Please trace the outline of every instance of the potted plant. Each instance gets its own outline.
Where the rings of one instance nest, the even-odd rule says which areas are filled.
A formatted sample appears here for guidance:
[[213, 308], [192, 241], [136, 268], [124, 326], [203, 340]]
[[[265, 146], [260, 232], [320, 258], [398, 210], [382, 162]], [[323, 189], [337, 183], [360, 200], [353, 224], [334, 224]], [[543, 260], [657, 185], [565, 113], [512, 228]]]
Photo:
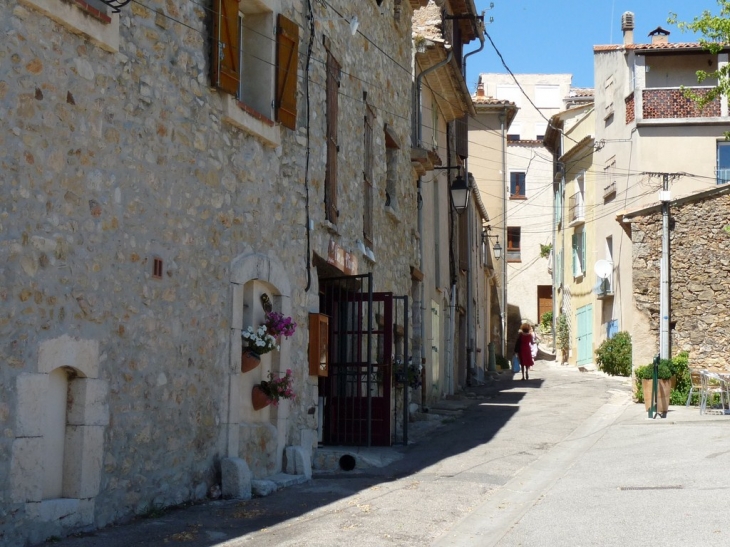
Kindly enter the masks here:
[[266, 313], [265, 322], [256, 329], [251, 326], [242, 331], [242, 338], [243, 342], [241, 368], [241, 372], [247, 372], [257, 367], [260, 362], [260, 356], [274, 350], [279, 350], [278, 338], [282, 335], [287, 338], [293, 335], [296, 329], [296, 323], [292, 321], [291, 317], [285, 317], [280, 313], [274, 311]]
[[[664, 414], [668, 411], [671, 389], [672, 368], [667, 364], [667, 360], [661, 360], [658, 366], [658, 382], [657, 413]], [[650, 409], [653, 396], [653, 364], [649, 364], [635, 369], [635, 375], [637, 383], [637, 394], [640, 398], [643, 396], [646, 411]]]
[[272, 372], [268, 372], [268, 379], [253, 387], [252, 394], [252, 403], [255, 411], [271, 404], [278, 406], [280, 399], [293, 399], [295, 394], [292, 388], [293, 378], [291, 369], [287, 369], [286, 373], [282, 376], [278, 376]]

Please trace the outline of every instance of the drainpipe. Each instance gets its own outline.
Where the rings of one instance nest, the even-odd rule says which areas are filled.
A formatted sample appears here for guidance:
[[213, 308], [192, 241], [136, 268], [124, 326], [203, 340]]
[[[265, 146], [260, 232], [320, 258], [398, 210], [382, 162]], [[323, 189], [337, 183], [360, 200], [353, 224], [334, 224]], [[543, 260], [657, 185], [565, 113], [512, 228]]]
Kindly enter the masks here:
[[503, 270], [502, 303], [502, 312], [501, 316], [502, 324], [502, 356], [507, 357], [507, 339], [508, 335], [507, 330], [508, 309], [507, 302], [507, 238], [507, 209], [506, 186], [506, 123], [507, 109], [505, 108], [499, 117], [501, 126], [502, 160], [502, 178], [503, 224], [503, 239], [505, 247], [504, 257], [502, 266]]
[[[469, 378], [472, 371], [476, 372], [476, 367], [474, 361], [474, 353], [476, 342], [475, 322], [473, 318], [474, 313], [473, 298], [473, 264], [472, 247], [474, 242], [473, 237], [473, 221], [472, 208], [467, 206], [467, 223], [468, 255], [467, 290], [467, 368], [467, 378]], [[466, 78], [467, 59], [468, 57], [481, 51], [484, 47], [485, 40], [482, 35], [480, 38], [480, 46], [479, 48], [464, 55], [462, 61], [462, 73], [464, 78]], [[472, 186], [468, 168], [468, 155], [464, 162], [464, 170], [467, 180], [468, 192], [472, 193]]]
[[[445, 60], [423, 71], [417, 75], [416, 79], [414, 107], [418, 109], [417, 124], [416, 132], [417, 138], [416, 147], [422, 147], [422, 107], [421, 103], [422, 91], [422, 81], [425, 76], [450, 62], [453, 56], [453, 51], [449, 50], [447, 57]], [[421, 318], [420, 329], [421, 363], [426, 355], [425, 340], [425, 289], [423, 281], [420, 281], [420, 310]], [[419, 241], [419, 262], [420, 270], [423, 271], [423, 235], [422, 230], [423, 224], [422, 209], [418, 207], [418, 227], [420, 236]], [[446, 364], [446, 374], [448, 379], [448, 372], [450, 367], [453, 368], [453, 352]], [[418, 177], [418, 192], [420, 197], [422, 186], [422, 177]]]

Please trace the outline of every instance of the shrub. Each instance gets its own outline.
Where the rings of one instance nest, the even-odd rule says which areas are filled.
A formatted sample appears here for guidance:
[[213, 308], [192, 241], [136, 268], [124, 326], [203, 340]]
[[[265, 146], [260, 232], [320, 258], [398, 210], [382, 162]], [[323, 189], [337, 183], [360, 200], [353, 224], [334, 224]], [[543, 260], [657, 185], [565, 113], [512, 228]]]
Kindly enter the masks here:
[[[670, 398], [670, 405], [682, 405], [686, 403], [691, 387], [691, 378], [688, 365], [689, 359], [689, 352], [683, 351], [676, 355], [670, 360], [661, 360], [659, 366], [659, 379], [665, 379], [675, 376], [676, 380], [676, 387], [671, 391]], [[636, 378], [636, 388], [637, 402], [644, 402], [641, 379], [652, 379], [652, 374], [653, 364], [638, 367], [635, 372]]]
[[550, 311], [543, 313], [540, 319], [540, 324], [544, 332], [549, 332], [552, 328], [553, 312]]
[[496, 354], [496, 365], [501, 369], [510, 369], [510, 364], [508, 360], [503, 356], [499, 354]]
[[570, 347], [570, 330], [566, 314], [561, 314], [558, 318], [556, 327], [557, 341], [557, 345], [562, 354], [562, 361], [565, 362], [568, 360], [568, 354]]
[[612, 376], [622, 376], [627, 377], [631, 375], [632, 361], [632, 346], [631, 337], [628, 332], [623, 331], [615, 334], [613, 338], [604, 341], [595, 352], [598, 366], [601, 370]]

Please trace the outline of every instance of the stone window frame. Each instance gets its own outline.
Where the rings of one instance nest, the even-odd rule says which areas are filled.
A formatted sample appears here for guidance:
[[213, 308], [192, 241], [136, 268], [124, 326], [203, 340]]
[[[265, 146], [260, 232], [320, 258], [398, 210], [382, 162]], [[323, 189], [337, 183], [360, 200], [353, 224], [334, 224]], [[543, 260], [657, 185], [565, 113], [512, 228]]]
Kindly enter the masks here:
[[[10, 465], [10, 497], [13, 502], [25, 504], [26, 513], [32, 521], [54, 523], [68, 529], [78, 526], [93, 524], [95, 498], [100, 492], [105, 428], [109, 425], [108, 382], [99, 378], [100, 351], [98, 341], [78, 339], [65, 335], [58, 338], [42, 341], [39, 346], [36, 372], [20, 374], [16, 379], [17, 395], [17, 418]], [[60, 368], [69, 371], [68, 395], [71, 402], [66, 412], [66, 425], [63, 458], [63, 498], [43, 499], [44, 463], [44, 439], [45, 393], [48, 389], [49, 375]]]
[[68, 2], [60, 0], [18, 0], [21, 4], [33, 10], [41, 13], [72, 32], [86, 38], [97, 46], [111, 53], [119, 52], [119, 14], [110, 10], [103, 14], [95, 5], [85, 0], [75, 0]]

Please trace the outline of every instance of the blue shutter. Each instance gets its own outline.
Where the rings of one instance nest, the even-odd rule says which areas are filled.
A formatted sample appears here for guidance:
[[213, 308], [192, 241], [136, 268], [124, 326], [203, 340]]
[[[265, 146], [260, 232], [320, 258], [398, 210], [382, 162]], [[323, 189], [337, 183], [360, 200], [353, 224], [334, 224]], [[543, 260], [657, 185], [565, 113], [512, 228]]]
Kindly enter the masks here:
[[581, 273], [587, 273], [586, 260], [586, 233], [584, 230], [581, 234]]

